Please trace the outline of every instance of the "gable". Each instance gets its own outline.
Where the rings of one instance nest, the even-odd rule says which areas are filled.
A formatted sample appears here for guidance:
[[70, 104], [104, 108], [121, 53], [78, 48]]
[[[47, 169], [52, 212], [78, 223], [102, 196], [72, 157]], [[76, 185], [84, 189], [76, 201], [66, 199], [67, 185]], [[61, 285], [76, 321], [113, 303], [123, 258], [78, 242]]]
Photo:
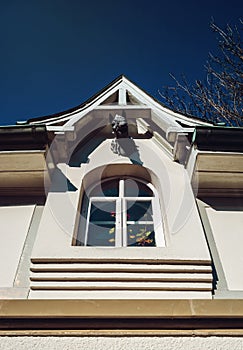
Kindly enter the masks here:
[[161, 103], [145, 92], [135, 84], [122, 75], [117, 78], [98, 93], [77, 107], [55, 115], [32, 119], [28, 121], [31, 124], [46, 124], [49, 130], [57, 130], [57, 126], [61, 130], [68, 126], [73, 125], [86, 114], [97, 108], [113, 108], [122, 107], [123, 109], [129, 107], [134, 108], [145, 107], [154, 110], [159, 116], [159, 118], [167, 124], [171, 125], [180, 129], [182, 125], [186, 127], [192, 127], [198, 125], [212, 125], [196, 118], [190, 118], [174, 112], [164, 107]]
[[[47, 131], [57, 136], [63, 145], [64, 149], [70, 149], [70, 143], [77, 139], [81, 144], [87, 136], [92, 134], [101, 128], [105, 128], [111, 134], [112, 130], [109, 126], [116, 115], [125, 116], [129, 125], [131, 130], [136, 128], [139, 133], [143, 134], [147, 132], [152, 133], [155, 137], [155, 139], [168, 154], [174, 159], [178, 156], [183, 159], [184, 155], [178, 155], [174, 146], [180, 143], [182, 137], [184, 144], [188, 139], [188, 135], [193, 133], [196, 126], [201, 125], [205, 126], [209, 124], [197, 119], [187, 117], [174, 112], [164, 107], [156, 100], [132, 82], [122, 75], [116, 79], [98, 93], [79, 106], [68, 111], [51, 116], [29, 120], [29, 125], [41, 124], [46, 126]], [[71, 148], [76, 147], [76, 142]]]

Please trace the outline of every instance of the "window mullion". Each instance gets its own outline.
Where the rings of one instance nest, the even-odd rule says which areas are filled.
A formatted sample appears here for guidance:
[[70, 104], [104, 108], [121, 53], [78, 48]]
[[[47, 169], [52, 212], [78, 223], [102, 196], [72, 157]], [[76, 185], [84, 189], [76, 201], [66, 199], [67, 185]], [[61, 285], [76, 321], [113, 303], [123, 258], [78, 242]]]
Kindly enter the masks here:
[[124, 197], [124, 193], [125, 189], [124, 190], [125, 182], [122, 178], [119, 182], [119, 197], [123, 198]]
[[117, 247], [121, 247], [122, 245], [122, 203], [121, 198], [118, 198], [116, 201], [116, 228], [115, 233], [116, 231], [115, 238], [115, 246]]
[[127, 204], [125, 198], [123, 198], [122, 201], [122, 230], [123, 246], [125, 246], [126, 248], [127, 244]]
[[124, 246], [126, 246], [126, 240], [123, 238], [125, 237], [124, 232], [125, 228], [124, 223], [124, 194], [125, 190], [124, 185], [125, 187], [125, 183], [124, 179], [120, 179], [119, 184], [119, 232], [118, 230], [119, 236], [118, 240], [120, 248], [121, 247]]
[[87, 246], [88, 236], [88, 231], [90, 222], [91, 208], [92, 200], [90, 200], [88, 206], [88, 212], [86, 225], [84, 239], [84, 246]]

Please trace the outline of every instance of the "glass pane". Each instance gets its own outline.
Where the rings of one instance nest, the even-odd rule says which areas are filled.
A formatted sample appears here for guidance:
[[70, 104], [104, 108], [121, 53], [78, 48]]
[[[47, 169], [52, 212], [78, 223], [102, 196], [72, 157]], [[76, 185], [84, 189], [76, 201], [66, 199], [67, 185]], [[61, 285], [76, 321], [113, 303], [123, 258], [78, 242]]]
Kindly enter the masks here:
[[142, 200], [138, 201], [127, 201], [127, 220], [130, 221], [153, 221], [152, 214], [152, 205], [151, 200], [141, 201]]
[[91, 205], [90, 219], [89, 223], [88, 232], [87, 246], [115, 246], [115, 232], [116, 210], [116, 201], [104, 202], [95, 201]]
[[115, 222], [116, 207], [116, 203], [115, 201], [105, 202], [94, 201], [91, 205], [90, 222], [98, 222], [96, 221], [103, 222]]
[[131, 179], [127, 179], [126, 181], [125, 179], [125, 196], [130, 197], [151, 197], [153, 196], [153, 192], [148, 186], [141, 182], [136, 180]]
[[156, 246], [154, 228], [153, 224], [133, 224], [131, 225], [127, 225], [127, 246], [138, 246], [142, 247], [147, 246]]
[[91, 223], [89, 224], [88, 235], [87, 246], [115, 246], [115, 224], [108, 224], [106, 223], [105, 225], [101, 224], [95, 224]]
[[90, 196], [91, 197], [107, 197], [105, 196], [112, 197], [110, 196], [117, 197], [119, 194], [119, 183], [118, 179], [114, 179], [112, 180], [104, 181], [100, 183], [91, 191]]

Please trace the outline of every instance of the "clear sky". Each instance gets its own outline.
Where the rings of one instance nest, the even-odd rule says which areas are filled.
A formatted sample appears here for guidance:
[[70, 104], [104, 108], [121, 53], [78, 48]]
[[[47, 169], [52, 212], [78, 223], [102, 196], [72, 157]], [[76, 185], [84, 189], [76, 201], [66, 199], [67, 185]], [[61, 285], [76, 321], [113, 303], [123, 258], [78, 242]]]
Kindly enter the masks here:
[[243, 0], [206, 0], [202, 1], [192, 0], [149, 0], [115, 0], [88, 0], [0, 0], [0, 44], [1, 48], [0, 65], [1, 72], [0, 91], [0, 125], [13, 124], [17, 121], [56, 113], [79, 105], [122, 73], [155, 97], [159, 98], [158, 90], [164, 85], [173, 84], [169, 74], [171, 72], [178, 76], [182, 72], [192, 81], [203, 77], [204, 65], [207, 59], [209, 51], [216, 52], [217, 42], [214, 35], [208, 27], [212, 16], [218, 25], [223, 26], [227, 23], [236, 24], [243, 13]]

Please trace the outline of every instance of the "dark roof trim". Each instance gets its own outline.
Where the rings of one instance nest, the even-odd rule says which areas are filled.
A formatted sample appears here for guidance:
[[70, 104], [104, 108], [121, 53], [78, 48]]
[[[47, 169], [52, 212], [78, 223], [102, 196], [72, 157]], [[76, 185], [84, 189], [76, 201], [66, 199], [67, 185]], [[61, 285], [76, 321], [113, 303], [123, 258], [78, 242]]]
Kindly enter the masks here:
[[197, 126], [195, 129], [192, 141], [197, 147], [200, 150], [232, 152], [243, 152], [243, 128], [229, 127], [209, 127]]
[[117, 83], [124, 77], [126, 77], [123, 75], [119, 75], [119, 76], [107, 85], [84, 102], [77, 106], [71, 108], [64, 111], [53, 114], [40, 117], [28, 119], [27, 122], [28, 123], [40, 121], [42, 121], [46, 119], [61, 117], [66, 114], [69, 113], [75, 112], [76, 110], [84, 107], [89, 103], [90, 103], [107, 90], [112, 86]]
[[45, 125], [22, 125], [20, 126], [8, 126], [0, 127], [0, 151], [17, 150], [28, 150], [45, 149], [48, 142], [48, 136], [47, 131]]

